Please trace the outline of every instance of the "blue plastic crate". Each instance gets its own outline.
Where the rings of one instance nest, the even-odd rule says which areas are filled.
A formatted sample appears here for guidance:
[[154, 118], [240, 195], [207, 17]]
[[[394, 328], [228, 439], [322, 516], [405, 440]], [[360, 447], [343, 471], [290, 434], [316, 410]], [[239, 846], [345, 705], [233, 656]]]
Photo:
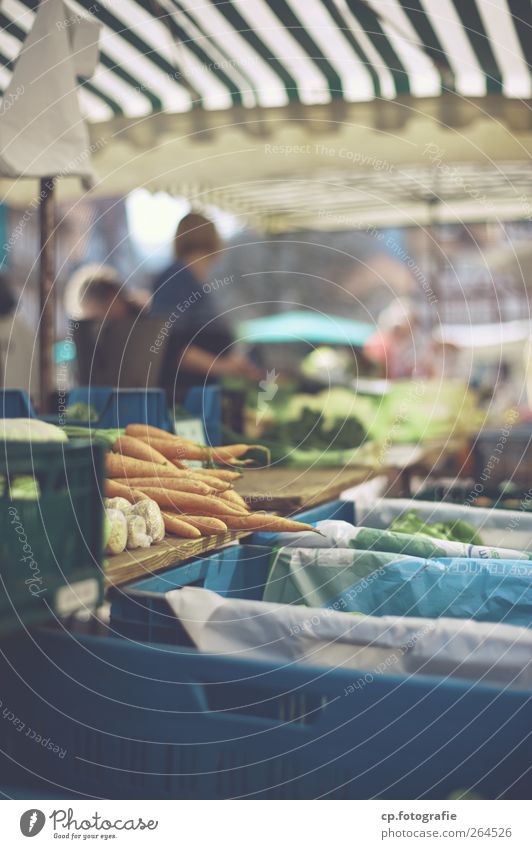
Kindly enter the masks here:
[[203, 558], [122, 587], [112, 589], [110, 593], [111, 605], [111, 627], [116, 633], [133, 639], [187, 645], [191, 645], [190, 639], [167, 605], [164, 594], [170, 590], [185, 586], [195, 586], [211, 590], [223, 596], [253, 600], [261, 600], [268, 575], [272, 548], [246, 545], [228, 547]]
[[0, 389], [0, 418], [35, 418], [35, 412], [32, 403], [28, 394], [25, 390], [19, 389]]
[[[335, 500], [310, 508], [307, 510], [294, 514], [291, 518], [311, 524], [314, 524], [320, 521], [331, 519], [345, 521], [356, 525], [356, 507], [354, 502], [349, 501]], [[279, 533], [256, 532], [247, 539], [250, 544], [260, 546], [271, 546], [277, 543]]]
[[86, 606], [96, 606], [101, 603], [104, 594], [103, 555], [103, 512], [101, 495], [104, 472], [104, 450], [102, 446], [79, 440], [67, 443], [34, 443], [29, 451], [26, 443], [9, 442], [4, 445], [0, 457], [0, 477], [32, 476], [39, 486], [38, 500], [10, 498], [8, 490], [0, 493], [0, 635], [65, 615]]
[[[472, 788], [483, 798], [529, 798], [532, 749], [531, 694], [432, 678], [376, 676], [370, 684], [353, 690], [352, 684], [362, 673], [290, 664], [279, 667], [272, 663], [222, 655], [213, 656], [190, 649], [40, 630], [2, 644], [0, 658], [3, 707], [25, 724], [20, 731], [10, 718], [0, 721], [0, 782], [14, 782], [13, 768], [44, 780], [63, 798], [78, 792], [106, 798], [265, 798], [444, 799], [457, 789]], [[38, 740], [62, 747], [56, 755]]]
[[191, 388], [186, 395], [183, 405], [192, 417], [201, 419], [204, 429], [207, 443], [213, 446], [221, 446], [222, 438], [221, 426], [222, 422], [222, 407], [221, 390], [219, 386], [214, 386], [206, 385]]
[[[492, 561], [464, 561], [449, 559], [440, 564], [422, 568], [424, 562], [414, 558], [396, 564], [391, 570], [360, 586], [357, 592], [353, 594], [353, 585], [347, 574], [336, 582], [334, 592], [330, 581], [324, 594], [320, 593], [319, 581], [315, 586], [315, 599], [323, 598], [324, 605], [339, 610], [339, 600], [345, 598], [345, 609], [373, 616], [404, 616], [430, 618], [442, 616], [461, 619], [466, 618], [529, 627], [532, 601], [530, 574], [516, 577], [514, 567], [525, 563], [496, 561], [498, 571], [491, 573]], [[205, 588], [225, 597], [261, 601], [270, 570], [272, 547], [241, 545], [227, 548], [203, 558], [111, 591], [111, 627], [118, 634], [133, 639], [184, 645], [192, 645], [187, 633], [170, 609], [165, 596], [167, 592], [187, 586]], [[288, 579], [285, 597], [288, 603], [313, 605], [309, 581], [301, 585], [296, 579]], [[470, 563], [467, 573], [456, 566], [462, 563]], [[451, 568], [445, 575], [442, 571], [444, 563]], [[321, 606], [322, 601], [314, 600], [314, 606]]]
[[[146, 423], [166, 430], [170, 429], [165, 392], [161, 389], [118, 389], [111, 387], [80, 387], [69, 391], [67, 406], [82, 402], [91, 405], [97, 410], [99, 417], [97, 422], [90, 423], [92, 427], [101, 428], [122, 428], [133, 423]], [[86, 422], [68, 422], [74, 424], [90, 424]]]

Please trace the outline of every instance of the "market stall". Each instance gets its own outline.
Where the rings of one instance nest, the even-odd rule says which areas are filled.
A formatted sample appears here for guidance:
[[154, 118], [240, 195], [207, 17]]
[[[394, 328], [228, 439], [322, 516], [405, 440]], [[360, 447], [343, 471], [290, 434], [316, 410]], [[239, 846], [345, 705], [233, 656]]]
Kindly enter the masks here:
[[[485, 420], [476, 396], [459, 380], [442, 379], [381, 381], [366, 392], [361, 381], [308, 394], [289, 385], [269, 393], [266, 407], [243, 401], [247, 430], [212, 445], [179, 434], [178, 419], [154, 422], [148, 417], [118, 417], [113, 431], [102, 427], [101, 411], [80, 426], [59, 427], [34, 416], [2, 420], [2, 607], [1, 676], [10, 719], [0, 723], [0, 779], [65, 793], [100, 798], [382, 798], [528, 798], [530, 747], [532, 533], [522, 490], [513, 514], [473, 507], [478, 490], [460, 507], [410, 499], [409, 470], [424, 474], [453, 456], [459, 469], [467, 466], [469, 446]], [[450, 4], [446, 26], [431, 4], [337, 2], [211, 3], [194, 9], [174, 3], [112, 2], [40, 5], [27, 0], [1, 8], [0, 58], [5, 84], [46, 5], [50, 28], [69, 32], [83, 9], [102, 26], [98, 71], [81, 85], [80, 102], [90, 121], [90, 150], [99, 173], [97, 192], [164, 189], [241, 213], [270, 233], [316, 224], [322, 227], [417, 220], [434, 224], [434, 195], [439, 193], [438, 218], [527, 215], [528, 157], [531, 149], [529, 48], [525, 22], [509, 4]], [[368, 329], [363, 323], [344, 322], [338, 331], [348, 345], [365, 345]], [[6, 186], [5, 201], [32, 197], [20, 180]], [[404, 501], [389, 500], [394, 479], [400, 478]], [[41, 739], [40, 747], [20, 731], [17, 717]], [[50, 326], [43, 308], [43, 345], [50, 345]], [[496, 464], [490, 453], [479, 474], [491, 475]], [[52, 268], [45, 264], [44, 302], [48, 299]], [[369, 494], [352, 488], [383, 479]], [[74, 189], [65, 175], [58, 192]]]

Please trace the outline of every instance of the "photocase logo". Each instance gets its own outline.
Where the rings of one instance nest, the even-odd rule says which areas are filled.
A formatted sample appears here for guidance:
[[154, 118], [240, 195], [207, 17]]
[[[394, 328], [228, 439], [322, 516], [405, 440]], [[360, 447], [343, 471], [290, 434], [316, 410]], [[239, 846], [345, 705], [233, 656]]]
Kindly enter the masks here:
[[268, 404], [275, 398], [278, 390], [277, 379], [279, 375], [276, 373], [275, 369], [267, 371], [266, 379], [259, 382], [259, 388], [257, 408], [256, 419], [256, 424], [259, 424], [262, 420], [268, 408]]
[[45, 824], [46, 818], [44, 813], [37, 809], [30, 809], [23, 813], [20, 819], [20, 829], [23, 835], [27, 837], [32, 837], [40, 833]]

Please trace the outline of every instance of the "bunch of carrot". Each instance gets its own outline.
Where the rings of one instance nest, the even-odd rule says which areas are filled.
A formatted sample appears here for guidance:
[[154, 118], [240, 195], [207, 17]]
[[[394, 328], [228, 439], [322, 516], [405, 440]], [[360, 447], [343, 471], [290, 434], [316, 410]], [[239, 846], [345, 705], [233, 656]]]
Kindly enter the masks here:
[[116, 440], [106, 458], [106, 470], [105, 495], [109, 497], [123, 497], [131, 503], [147, 498], [156, 502], [161, 508], [167, 533], [191, 539], [225, 532], [229, 530], [269, 531], [282, 532], [316, 530], [312, 526], [264, 513], [251, 513], [245, 501], [233, 488], [234, 481], [240, 477], [240, 473], [229, 469], [187, 468], [185, 460], [213, 460], [221, 464], [229, 463], [233, 465], [235, 460], [250, 448], [246, 445], [236, 445], [210, 449], [149, 425], [133, 424], [127, 426], [125, 434]]
[[269, 451], [265, 446], [244, 444], [237, 444], [215, 447], [201, 445], [181, 437], [176, 436], [158, 428], [142, 424], [131, 424], [126, 427], [126, 436], [139, 439], [151, 446], [154, 451], [163, 456], [178, 467], [182, 467], [183, 461], [198, 461], [225, 466], [241, 466], [254, 462], [244, 457], [251, 450], [260, 451], [269, 457]]

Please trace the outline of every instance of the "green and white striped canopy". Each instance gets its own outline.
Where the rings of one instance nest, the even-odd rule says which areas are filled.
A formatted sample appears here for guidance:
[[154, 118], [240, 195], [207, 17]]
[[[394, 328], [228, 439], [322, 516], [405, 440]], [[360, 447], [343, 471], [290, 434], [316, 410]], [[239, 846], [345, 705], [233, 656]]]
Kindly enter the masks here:
[[[90, 80], [80, 80], [80, 103], [91, 129], [91, 154], [100, 179], [96, 192], [119, 195], [139, 186], [186, 196], [197, 206], [214, 204], [243, 215], [271, 231], [311, 226], [339, 229], [376, 222], [409, 223], [431, 217], [427, 200], [437, 194], [440, 218], [530, 217], [532, 206], [530, 167], [532, 152], [532, 4], [527, 0], [194, 0], [64, 0], [69, 14], [55, 25], [68, 28], [81, 15], [93, 15], [101, 24], [99, 65]], [[0, 89], [4, 91], [24, 40], [32, 26], [39, 0], [0, 0]], [[6, 203], [28, 202], [27, 180], [6, 187]], [[66, 177], [59, 182], [64, 195], [80, 194], [77, 182]]]
[[[232, 107], [261, 108], [394, 99], [410, 95], [414, 98], [436, 97], [448, 90], [469, 99], [495, 92], [509, 98], [531, 98], [532, 8], [529, 0], [269, 0], [73, 0], [67, 0], [73, 14], [91, 14], [102, 23], [100, 64], [91, 80], [82, 83], [81, 104], [90, 122], [107, 121], [113, 116], [141, 117], [154, 112], [186, 112], [198, 107], [207, 110], [226, 110]], [[5, 89], [11, 70], [32, 23], [39, 0], [3, 0], [0, 4], [0, 89]], [[69, 26], [67, 18], [57, 26]]]

